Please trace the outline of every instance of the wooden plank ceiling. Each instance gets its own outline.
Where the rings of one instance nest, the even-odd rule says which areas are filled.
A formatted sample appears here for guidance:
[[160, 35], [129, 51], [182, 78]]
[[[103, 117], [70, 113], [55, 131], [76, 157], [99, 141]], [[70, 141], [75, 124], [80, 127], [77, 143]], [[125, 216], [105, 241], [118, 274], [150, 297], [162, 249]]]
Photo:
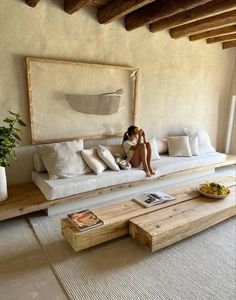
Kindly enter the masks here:
[[[206, 39], [207, 44], [218, 43], [222, 43], [222, 48], [225, 49], [236, 47], [236, 0], [147, 0], [64, 0], [64, 9], [66, 13], [73, 14], [87, 6], [93, 6], [98, 8], [97, 19], [100, 24], [106, 24], [114, 21], [124, 16], [125, 29], [128, 31], [134, 30], [142, 26], [148, 26], [151, 34], [158, 34], [158, 32], [165, 30], [169, 30], [170, 36], [175, 39], [188, 36], [190, 41], [195, 41], [201, 39]], [[36, 7], [40, 0], [25, 0], [26, 4], [32, 7]]]

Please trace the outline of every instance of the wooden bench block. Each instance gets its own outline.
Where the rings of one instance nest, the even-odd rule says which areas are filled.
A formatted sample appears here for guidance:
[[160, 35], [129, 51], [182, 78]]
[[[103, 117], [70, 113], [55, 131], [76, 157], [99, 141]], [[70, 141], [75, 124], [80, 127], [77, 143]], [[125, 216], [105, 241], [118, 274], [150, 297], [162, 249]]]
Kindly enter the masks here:
[[[61, 231], [67, 241], [76, 252], [99, 244], [129, 234], [129, 220], [137, 217], [143, 215], [147, 216], [147, 214], [167, 208], [176, 204], [185, 202], [199, 197], [200, 193], [196, 189], [196, 183], [194, 183], [169, 189], [166, 191], [176, 197], [176, 200], [164, 203], [153, 207], [145, 208], [132, 200], [128, 200], [117, 204], [114, 204], [92, 210], [104, 223], [105, 225], [82, 232], [80, 232], [65, 218], [61, 220]], [[235, 177], [221, 177], [217, 180], [228, 186], [235, 184]]]
[[226, 219], [236, 215], [235, 196], [235, 186], [231, 187], [231, 195], [224, 199], [219, 200], [203, 197], [201, 197], [166, 208], [163, 210], [156, 211], [130, 220], [129, 225], [129, 234], [143, 246], [152, 252], [163, 248], [183, 239], [210, 227]]

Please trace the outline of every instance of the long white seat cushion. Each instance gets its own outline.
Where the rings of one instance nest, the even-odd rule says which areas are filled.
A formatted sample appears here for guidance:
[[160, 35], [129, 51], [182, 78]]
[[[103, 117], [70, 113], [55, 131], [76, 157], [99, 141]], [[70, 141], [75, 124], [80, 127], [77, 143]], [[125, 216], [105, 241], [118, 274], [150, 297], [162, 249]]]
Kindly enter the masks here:
[[43, 193], [47, 200], [52, 200], [102, 188], [125, 183], [143, 180], [149, 180], [153, 178], [188, 169], [220, 163], [225, 161], [227, 155], [217, 152], [213, 152], [190, 157], [171, 157], [167, 155], [161, 155], [161, 159], [152, 162], [153, 168], [157, 170], [155, 176], [148, 178], [142, 170], [133, 168], [130, 170], [120, 170], [119, 172], [110, 170], [105, 170], [102, 174], [98, 175], [92, 173], [81, 175], [71, 178], [49, 180], [48, 173], [42, 173], [32, 172], [32, 179], [33, 181]]

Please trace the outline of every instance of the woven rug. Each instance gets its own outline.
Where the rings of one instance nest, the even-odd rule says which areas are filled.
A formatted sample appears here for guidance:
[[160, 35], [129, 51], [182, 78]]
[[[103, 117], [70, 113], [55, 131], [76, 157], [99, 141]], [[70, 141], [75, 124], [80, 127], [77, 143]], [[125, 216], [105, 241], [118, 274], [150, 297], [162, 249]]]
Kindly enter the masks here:
[[60, 218], [65, 216], [47, 217], [31, 217], [30, 221], [37, 237], [41, 244], [56, 275], [64, 288], [70, 299], [87, 300], [117, 300], [132, 299], [165, 300], [235, 300], [236, 260], [235, 256], [236, 250], [236, 218], [232, 218], [221, 223], [192, 237], [154, 253], [147, 252], [142, 247], [129, 237], [122, 238], [76, 253], [63, 238], [60, 232]]

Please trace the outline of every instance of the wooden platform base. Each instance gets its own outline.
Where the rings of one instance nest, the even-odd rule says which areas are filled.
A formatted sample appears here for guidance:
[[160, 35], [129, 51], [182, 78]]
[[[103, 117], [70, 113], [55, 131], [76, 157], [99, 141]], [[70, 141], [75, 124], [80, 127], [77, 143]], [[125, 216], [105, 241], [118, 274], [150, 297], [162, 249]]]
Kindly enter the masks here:
[[[151, 180], [145, 181], [140, 181], [113, 186], [83, 193], [55, 200], [48, 201], [37, 187], [32, 182], [11, 186], [8, 189], [9, 196], [7, 200], [0, 202], [0, 221], [23, 215], [29, 213], [45, 209], [68, 202], [74, 199], [78, 200], [92, 197], [123, 189], [132, 188], [139, 185], [149, 184]], [[205, 167], [201, 167], [187, 170], [170, 174], [153, 179], [153, 181], [157, 181], [181, 175], [187, 175], [211, 169], [229, 165], [236, 164], [236, 155], [228, 155], [226, 161], [222, 163], [215, 164]]]
[[201, 197], [182, 203], [173, 206], [162, 210], [153, 212], [130, 220], [129, 227], [129, 234], [141, 244], [145, 248], [153, 252], [154, 251], [161, 249], [185, 238], [193, 235], [218, 223], [226, 219], [236, 215], [235, 196], [236, 189], [234, 185], [231, 189], [231, 195], [223, 200], [218, 200]]
[[[230, 196], [229, 200], [216, 201], [212, 201], [207, 198], [201, 197], [200, 193], [196, 190], [196, 183], [173, 188], [166, 191], [177, 198], [176, 200], [151, 207], [145, 208], [132, 200], [127, 201], [92, 210], [96, 215], [104, 221], [104, 225], [84, 232], [79, 232], [66, 218], [61, 220], [61, 227], [62, 233], [67, 241], [76, 252], [122, 236], [129, 234], [129, 222], [130, 226], [131, 235], [143, 245], [147, 244], [150, 250], [154, 249], [152, 238], [152, 233], [146, 232], [146, 221], [150, 220], [155, 224], [151, 227], [154, 231], [159, 224], [162, 224], [162, 220], [170, 219], [174, 216], [173, 220], [179, 221], [181, 225], [180, 234], [182, 229], [189, 235], [193, 234], [195, 223], [192, 223], [191, 231], [188, 233], [189, 223], [188, 225], [189, 215], [194, 221], [194, 217], [199, 218], [199, 212], [201, 212], [201, 219], [205, 216], [209, 219], [218, 206], [220, 211], [226, 208], [230, 210], [226, 215], [220, 213], [222, 221], [224, 216], [228, 217], [235, 214], [235, 202]], [[235, 187], [235, 177], [218, 177], [217, 181], [229, 187]], [[212, 222], [208, 220], [204, 229], [212, 225], [215, 221], [220, 219], [215, 218]], [[191, 207], [191, 214], [186, 214]], [[206, 207], [208, 209], [205, 214]], [[155, 214], [158, 214], [157, 219]], [[199, 223], [203, 221], [202, 219]]]

